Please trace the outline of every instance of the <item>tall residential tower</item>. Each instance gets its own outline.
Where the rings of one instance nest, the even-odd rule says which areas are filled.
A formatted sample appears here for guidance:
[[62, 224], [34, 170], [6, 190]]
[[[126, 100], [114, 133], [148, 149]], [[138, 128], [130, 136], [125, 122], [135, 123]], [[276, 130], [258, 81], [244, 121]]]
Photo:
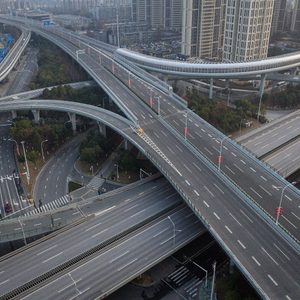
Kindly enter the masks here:
[[243, 61], [257, 59], [263, 59], [267, 57], [272, 20], [274, 0], [227, 0], [225, 23], [224, 52], [223, 59], [226, 61]]
[[219, 58], [221, 51], [222, 53], [223, 35], [224, 13], [224, 4], [225, 0], [183, 0], [182, 42], [182, 54], [194, 57], [207, 58]]

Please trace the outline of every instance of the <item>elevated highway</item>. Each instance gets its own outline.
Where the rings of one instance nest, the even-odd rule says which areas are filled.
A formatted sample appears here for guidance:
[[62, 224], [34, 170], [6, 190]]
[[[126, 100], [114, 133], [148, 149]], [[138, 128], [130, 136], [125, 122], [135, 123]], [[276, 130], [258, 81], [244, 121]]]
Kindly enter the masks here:
[[[283, 179], [256, 160], [251, 155], [229, 140], [223, 145], [225, 138], [222, 134], [184, 107], [180, 101], [154, 88], [141, 79], [133, 77], [131, 73], [93, 48], [85, 45], [86, 53], [78, 54], [74, 39], [71, 46], [67, 37], [54, 36], [61, 34], [53, 29], [51, 33], [43, 31], [43, 35], [60, 46], [78, 60], [95, 79], [109, 90], [109, 86], [114, 87], [114, 94], [118, 101], [122, 100], [121, 107], [132, 112], [135, 117], [129, 115], [134, 123], [138, 123], [144, 128], [144, 132], [136, 131], [131, 128], [126, 130], [128, 139], [142, 151], [153, 162], [172, 184], [203, 222], [209, 230], [228, 253], [262, 296], [266, 298], [283, 299], [295, 298], [293, 291], [299, 291], [298, 280], [286, 280], [288, 274], [296, 274], [291, 278], [297, 278], [296, 270], [285, 262], [270, 264], [270, 256], [279, 254], [274, 253], [273, 244], [276, 240], [276, 246], [288, 252], [292, 255], [299, 255], [298, 250], [292, 247], [293, 243], [280, 229], [286, 227], [296, 237], [298, 233], [295, 228], [282, 218], [280, 222], [282, 227], [274, 226], [274, 222], [270, 218], [275, 208], [274, 199], [279, 199], [281, 193], [275, 189], [270, 192], [263, 186], [265, 193], [263, 197], [247, 183], [253, 180], [254, 188], [261, 186], [260, 177], [271, 188], [273, 182], [283, 188], [286, 183]], [[222, 165], [222, 173], [217, 167], [214, 153], [218, 154], [217, 143], [224, 152], [224, 155], [238, 171], [232, 172]], [[298, 190], [291, 188], [292, 200], [288, 205], [292, 211], [296, 211], [298, 200]], [[189, 123], [189, 137], [182, 135], [186, 119]], [[250, 199], [257, 201], [270, 216], [266, 216]], [[248, 188], [251, 193], [251, 197], [244, 192], [243, 188]], [[241, 165], [245, 163], [247, 169], [243, 169], [237, 164], [236, 159]], [[207, 144], [214, 152], [205, 149]], [[238, 182], [238, 186], [233, 184], [232, 179]], [[277, 272], [279, 264], [282, 272]], [[250, 245], [244, 241], [251, 241]]]
[[30, 41], [31, 35], [30, 31], [24, 30], [22, 30], [22, 32], [19, 38], [14, 45], [10, 50], [8, 54], [0, 64], [0, 82], [4, 80], [11, 71], [17, 62]]
[[[163, 153], [157, 152], [151, 143], [151, 139], [145, 135], [141, 136], [128, 127], [124, 129], [124, 124], [120, 123], [119, 133], [124, 130], [128, 139], [142, 151], [145, 155], [149, 157], [185, 198], [196, 213], [204, 222], [208, 228], [226, 250], [252, 281], [259, 282], [256, 287], [263, 286], [262, 294], [268, 299], [271, 294], [275, 300], [278, 294], [283, 290], [288, 297], [295, 298], [291, 293], [294, 289], [298, 294], [298, 273], [294, 264], [290, 264], [291, 257], [297, 259], [298, 253], [295, 249], [291, 248], [285, 239], [275, 231], [244, 202], [239, 200], [232, 202], [228, 200], [239, 197], [224, 182], [213, 175], [212, 171], [194, 157], [184, 145], [180, 146], [187, 157], [186, 161], [182, 156], [183, 162], [178, 161], [178, 153], [172, 152], [165, 148]], [[59, 105], [64, 105], [64, 109], [74, 111], [82, 115], [91, 114], [92, 118], [99, 120], [99, 113], [95, 107], [91, 108], [87, 105], [74, 103], [75, 109], [72, 102], [54, 101], [52, 109], [58, 109]], [[10, 110], [14, 107], [26, 109], [50, 107], [51, 100], [45, 101], [29, 100], [23, 101], [18, 100], [0, 105], [0, 110]], [[279, 250], [274, 250], [274, 244], [290, 258], [285, 260]], [[162, 132], [154, 121], [150, 127], [157, 132]], [[167, 138], [173, 145], [177, 144], [170, 133]], [[189, 195], [185, 194], [186, 186], [193, 187], [188, 191]], [[259, 263], [253, 264], [252, 255]], [[291, 276], [296, 280], [285, 280]], [[263, 264], [264, 272], [259, 271]], [[280, 291], [276, 289], [280, 282]], [[211, 188], [213, 182], [215, 189]], [[277, 272], [279, 267], [282, 272]], [[257, 248], [262, 250], [257, 252]], [[194, 198], [195, 202], [190, 200]]]
[[266, 162], [268, 164], [281, 175], [284, 177], [290, 176], [300, 168], [300, 158], [299, 154], [300, 148], [299, 138], [300, 122], [300, 111], [298, 110], [294, 112], [276, 120], [253, 131], [237, 139], [238, 142], [259, 158]]
[[211, 62], [211, 63], [203, 61], [198, 63], [193, 63], [176, 61], [165, 59], [157, 58], [138, 53], [127, 49], [120, 48], [115, 51], [115, 55], [126, 59], [147, 70], [169, 75], [192, 78], [238, 78], [260, 76], [263, 74], [267, 74], [294, 68], [300, 66], [300, 52], [296, 52], [289, 54], [268, 58], [263, 60], [251, 61], [247, 62], [217, 63]]
[[[182, 232], [173, 246], [172, 230], [174, 225], [166, 218], [168, 214], [172, 215], [175, 211], [182, 211], [184, 207], [180, 197], [168, 183], [161, 178], [156, 181], [148, 183], [138, 195], [134, 190], [126, 193], [128, 198], [109, 204], [108, 208], [98, 210], [86, 217], [86, 221], [53, 234], [42, 240], [36, 242], [7, 255], [0, 259], [1, 271], [0, 282], [6, 282], [0, 286], [0, 299], [11, 296], [21, 296], [23, 292], [29, 290], [32, 286], [36, 287], [42, 282], [65, 271], [70, 272], [69, 268], [78, 263], [87, 262], [102, 253], [103, 249], [115, 249], [110, 244], [133, 233], [131, 236], [138, 236], [139, 232], [135, 233], [138, 228], [144, 226], [150, 227], [152, 225], [160, 222], [162, 218], [168, 220], [163, 224], [164, 228], [168, 225], [168, 231], [159, 238], [168, 237], [166, 248], [171, 253], [201, 232], [205, 231], [204, 227], [200, 228], [200, 222], [186, 206], [180, 218], [174, 219], [175, 224], [183, 222], [189, 223], [191, 217], [194, 221], [187, 228], [194, 228], [191, 236], [191, 231]], [[139, 249], [130, 244], [127, 252], [140, 252]], [[91, 283], [97, 281], [94, 277], [85, 277]], [[109, 276], [116, 269], [112, 268], [105, 276]], [[160, 259], [159, 252], [154, 255], [155, 259]], [[129, 275], [122, 273], [123, 280]], [[15, 272], [21, 265], [23, 270]], [[92, 273], [93, 268], [88, 267]], [[143, 250], [140, 255], [144, 255]], [[142, 261], [138, 263], [143, 265]]]

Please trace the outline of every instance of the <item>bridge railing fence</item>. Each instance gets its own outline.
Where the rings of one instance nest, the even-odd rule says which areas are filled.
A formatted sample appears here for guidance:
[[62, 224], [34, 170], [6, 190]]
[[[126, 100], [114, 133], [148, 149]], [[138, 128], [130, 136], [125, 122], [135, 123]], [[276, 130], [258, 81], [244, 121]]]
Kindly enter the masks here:
[[161, 117], [161, 122], [165, 124], [165, 125], [171, 132], [194, 153], [214, 174], [228, 187], [241, 199], [249, 206], [271, 227], [277, 232], [294, 247], [298, 251], [300, 251], [300, 246], [299, 242], [290, 232], [280, 225], [276, 225], [274, 217], [270, 214], [249, 195], [244, 191], [231, 179], [221, 170], [219, 171], [217, 166], [212, 163], [209, 158], [208, 158], [193, 145], [189, 140], [185, 141], [183, 134], [175, 129], [175, 128], [162, 118]]

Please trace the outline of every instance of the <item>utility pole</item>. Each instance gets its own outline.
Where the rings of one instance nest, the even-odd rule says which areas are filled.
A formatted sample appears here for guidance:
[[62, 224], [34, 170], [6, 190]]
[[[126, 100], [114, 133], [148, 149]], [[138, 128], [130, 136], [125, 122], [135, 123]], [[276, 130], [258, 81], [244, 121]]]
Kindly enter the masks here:
[[214, 261], [213, 266], [213, 274], [212, 283], [211, 294], [211, 298], [209, 299], [213, 300], [214, 291], [215, 279], [216, 265], [216, 261]]

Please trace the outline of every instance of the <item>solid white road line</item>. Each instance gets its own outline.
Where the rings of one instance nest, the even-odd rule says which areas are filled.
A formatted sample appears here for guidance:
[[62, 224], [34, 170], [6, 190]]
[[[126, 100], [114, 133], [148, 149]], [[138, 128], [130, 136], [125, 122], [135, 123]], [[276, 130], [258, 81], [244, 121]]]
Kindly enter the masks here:
[[262, 247], [263, 253], [264, 251], [266, 255], [267, 254], [268, 257], [278, 266], [279, 265], [277, 261]]
[[63, 253], [63, 251], [59, 253], [43, 261], [42, 263], [45, 263], [57, 257]]
[[275, 248], [278, 248], [276, 249], [282, 253], [282, 256], [283, 254], [285, 258], [286, 256], [286, 260], [287, 258], [290, 262], [290, 259], [278, 246], [274, 243]]
[[253, 221], [245, 212], [240, 209], [240, 211], [252, 224], [253, 222]]
[[229, 215], [241, 226], [243, 225], [235, 218], [237, 217], [234, 217], [230, 212]]
[[136, 257], [135, 259], [131, 261], [125, 265], [124, 265], [116, 270], [120, 271], [128, 266], [138, 260], [137, 259]]
[[251, 187], [250, 186], [250, 190], [252, 190], [255, 194], [261, 198], [263, 198], [258, 192]]
[[205, 186], [204, 187], [209, 194], [213, 197], [215, 197], [213, 193]]
[[214, 183], [214, 185], [223, 195], [224, 193], [224, 192], [218, 185]]
[[268, 190], [263, 187], [264, 186], [259, 185], [260, 188], [266, 193], [270, 196], [272, 196], [272, 195]]
[[111, 259], [109, 263], [111, 263], [117, 260], [122, 257], [128, 253], [129, 253], [129, 250], [126, 251], [118, 256], [112, 259], [112, 261]]
[[102, 224], [101, 222], [99, 223], [98, 223], [86, 229], [85, 232], [87, 232]]

